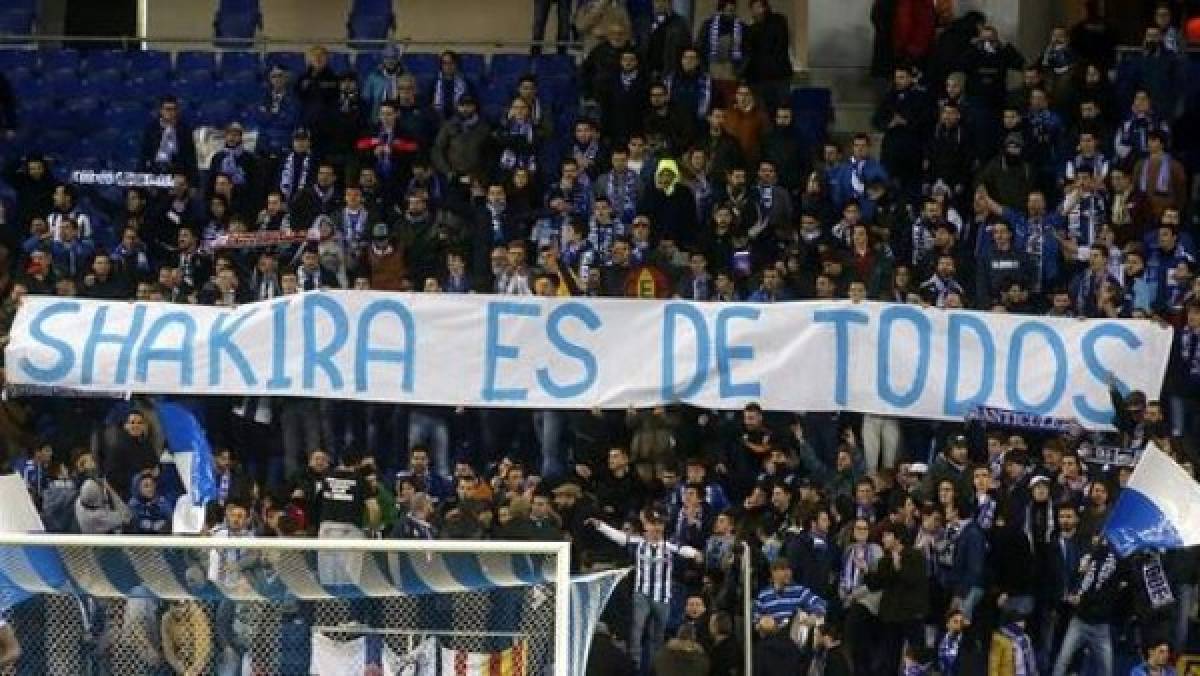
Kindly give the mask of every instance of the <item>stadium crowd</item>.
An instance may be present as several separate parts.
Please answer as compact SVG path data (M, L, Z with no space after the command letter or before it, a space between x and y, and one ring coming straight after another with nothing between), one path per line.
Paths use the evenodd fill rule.
M1186 54L1171 5L1156 10L1140 44L1119 63L1111 28L1092 3L1082 24L1053 29L1041 54L1022 55L979 13L898 19L909 3L876 2L876 68L888 82L869 131L810 148L794 125L788 22L764 0L720 0L712 17L683 18L657 0L649 13L629 15L621 2L597 3L578 72L580 99L566 128L539 95L538 75L522 76L505 111L489 120L453 52L442 53L438 76L422 88L392 47L363 82L333 71L324 48L310 49L306 71L293 84L283 68L270 71L258 114L256 147L246 148L241 123L225 126L223 147L200 167L185 109L166 96L140 143L143 170L173 177L170 189L131 188L104 220L118 225L105 245L73 185L56 181L44 157L26 156L3 177L15 192L0 245L1 331L5 334L27 293L227 306L324 289L775 302L850 299L1080 318L1150 318L1174 327L1176 342L1161 399L1113 391L1117 432L1099 436L1060 426L946 423L839 412L711 411L676 405L624 411L495 410L253 397L188 398L212 441L219 498L210 508L209 528L333 537L571 539L575 570L634 564L597 635L589 674L741 674L743 650L754 651L755 674L1164 674L1167 659L1187 649L1200 567L1193 549L1116 558L1100 531L1140 449L1151 440L1191 471L1200 416L1200 296L1191 202L1198 108L1185 94ZM0 419L13 468L23 474L49 531L94 533L167 533L178 488L163 479L154 401L10 396ZM752 569L753 615L742 613L743 551ZM552 3L536 2L538 39ZM756 630L753 646L740 641L744 622ZM0 118L14 120L10 96Z

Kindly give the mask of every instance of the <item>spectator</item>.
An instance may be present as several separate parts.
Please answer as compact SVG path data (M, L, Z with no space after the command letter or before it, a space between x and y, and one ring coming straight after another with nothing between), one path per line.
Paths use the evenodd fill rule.
M180 102L173 96L167 95L160 100L157 120L149 124L142 135L141 148L141 165L149 171L163 173L178 170L189 176L195 176L197 169L197 163L192 130L180 120Z
M745 80L756 88L755 96L771 114L782 105L788 103L791 89L790 84L793 74L793 67L790 59L791 39L787 18L781 13L774 11L767 0L751 0L750 7L753 20L746 30L746 47Z
M571 0L536 0L534 7L531 54L536 57L542 53L545 29L548 22L551 5L555 6L557 24L556 35L557 52L561 55L566 54L567 46L572 39L572 31L571 22L572 18L571 5Z
M672 3L668 0L654 0L653 5L654 11L649 38L645 48L645 63L647 71L652 77L659 78L676 69L684 50L691 46L691 30L690 17L684 17L672 10Z
M882 622L881 647L878 652L879 673L890 673L900 664L902 645L923 645L923 620L928 610L928 579L925 573L926 563L921 553L908 547L904 541L905 534L897 526L886 526L881 532L881 543L884 555L875 571L867 575L867 584L870 589L881 592L879 617Z
M692 676L709 673L710 662L704 650L697 641L694 628L690 625L683 625L679 630L675 638L670 639L662 649L657 652L652 665L653 673L657 676Z
M602 521L593 518L585 522L615 544L631 549L635 560L634 605L632 626L630 636L630 652L636 666L643 664L647 655L655 655L662 641L670 604L672 571L675 558L688 558L703 561L702 553L689 546L679 546L664 540L664 515L652 510L643 513L642 520L645 536L635 536L616 530Z
M717 0L714 14L703 22L695 40L696 46L701 49L717 94L718 105L729 106L734 103L737 81L741 77L748 48L747 39L748 27L737 15L737 0Z

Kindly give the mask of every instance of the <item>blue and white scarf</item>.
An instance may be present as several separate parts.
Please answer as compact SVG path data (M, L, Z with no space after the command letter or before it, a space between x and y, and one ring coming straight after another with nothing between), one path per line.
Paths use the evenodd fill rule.
M228 175L235 186L240 186L245 184L246 180L246 173L238 162L244 149L240 144L236 146L225 146L220 168L220 172Z
M719 61L721 28L725 18L719 14L714 16L709 20L708 49L708 59L710 63ZM732 34L729 61L735 64L741 63L743 56L742 49L744 24L739 18L733 17L732 22Z
M588 240L592 243L593 249L600 253L601 260L605 265L611 261L611 252L614 241L618 238L625 235L625 224L619 221L615 221L605 224L595 222L591 224Z
M1189 379L1196 380L1200 380L1200 333L1189 328L1185 327L1180 334L1180 351Z
M452 99L447 101L446 96L447 90L446 85L446 81L444 77L438 77L436 81L433 97L433 107L446 117L452 116L454 112L454 108L466 92L467 86L466 80L460 75L453 76L452 95Z
M510 171L518 167L533 170L534 155L532 151L533 139L533 126L531 122L510 118L506 125L506 133L509 138L523 140L526 145L525 151L519 154L511 148L505 148L500 159L500 167Z
M631 223L636 214L637 186L639 178L637 173L630 169L625 169L619 173L615 170L610 172L608 178L607 193L622 222L627 224Z
M761 213L766 214L770 212L772 208L774 196L773 193L773 186L767 185L760 185L758 190L759 200L758 199Z
M310 173L312 161L312 153L305 153L299 161L299 169L297 173L297 153L293 151L285 159L280 181L280 191L286 199L290 199L294 193L310 182Z
M941 639L938 644L938 663L942 676L957 676L958 672L958 665L962 635L960 632L947 632Z
M594 139L586 146L581 146L577 141L572 143L572 156L578 160L582 159L580 169L585 171L589 168L594 166L599 152L599 143Z
M695 114L698 118L702 118L706 117L712 104L712 79L707 73L698 73L695 78L697 97ZM672 101L676 100L674 91L676 84L676 75L672 74L666 79L665 83L668 91L668 95Z
M986 494L982 496L977 496L977 509L975 518L980 527L986 531L991 529L995 519L997 508L997 501L989 495Z
M1153 191L1149 190L1149 175L1152 158L1145 159L1142 164L1142 168L1138 180L1138 188L1145 194L1167 195L1170 191L1170 180L1171 156L1164 152L1159 161L1159 167Z
M1036 658L1030 638L1020 626L1010 623L1001 629L1002 634L1011 640L1013 650L1014 676L1038 676L1038 671Z
M169 163L175 156L178 151L178 144L177 131L176 127L172 125L163 128L158 149L156 155L156 160L162 164Z
M865 575L870 571L873 564L870 545L866 543L855 543L850 545L845 552L839 580L839 590L845 597L864 584Z

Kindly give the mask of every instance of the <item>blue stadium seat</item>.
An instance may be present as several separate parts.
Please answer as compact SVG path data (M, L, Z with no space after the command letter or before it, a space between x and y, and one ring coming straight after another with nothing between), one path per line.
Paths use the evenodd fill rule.
M126 130L135 129L139 130L151 120L151 115L147 104L140 100L126 99L112 101L106 106L105 119L110 127Z
M129 71L131 76L135 78L150 72L161 72L164 76L172 70L171 58L169 53L158 50L136 50L129 53Z
M166 71L146 71L139 73L131 73L131 78L129 86L131 95L145 98L146 100L151 101L166 94L171 91L171 85Z
M100 70L89 70L82 85L83 90L91 95L109 98L121 95L126 92L126 79L123 72L114 68Z
M222 127L235 119L237 112L236 107L227 99L217 99L205 102L198 107L194 119L197 126L209 125L218 127Z
M33 69L23 66L3 68L3 72L10 83L15 85L18 81L22 81L36 79L37 76Z
M48 129L35 137L33 141L35 147L47 154L63 155L74 143L76 136L72 131L64 129Z
M90 77L91 73L98 71L116 70L125 71L128 66L128 52L124 50L92 50L85 52L83 67L85 73Z
M259 73L252 71L236 71L238 72L228 73L222 78L221 82L225 84L230 84L234 83L241 84L250 84L260 88L261 80Z
M43 86L40 78L32 77L10 82L14 95L20 98L35 96L39 96L43 94Z
M379 52L360 52L355 56L354 67L360 79L364 79L373 71L377 69L382 60Z
M257 52L229 51L221 54L220 67L223 77L228 78L231 74L248 72L252 73L257 77L263 70L262 56Z
M48 113L55 103L50 99L43 96L23 96L18 98L18 119L20 123L25 124L32 122L38 124Z
M221 98L246 103L256 102L263 98L265 91L263 85L255 81L226 81L221 83L215 95Z
M175 66L175 72L180 73L195 71L207 71L213 74L217 69L215 53L210 51L181 51L176 55Z
M176 84L185 84L189 85L204 84L211 84L215 79L213 71L209 70L190 70L188 71L177 71L175 78Z
M7 35L28 35L32 33L35 16L35 12L29 9L21 8L5 8L0 10L0 34Z
M40 66L43 72L47 72L67 69L79 71L81 62L81 56L78 50L66 48L54 49L42 50L40 53Z
M525 54L494 54L491 60L491 73L493 77L516 78L531 71L531 60L529 56Z
M482 79L486 75L487 69L487 63L486 58L483 54L475 53L459 53L460 69L466 75Z
M8 49L0 49L0 69L8 70L11 68L22 67L31 70L36 70L38 67L38 53L36 50L26 49L6 48Z
M217 9L218 13L251 13L260 12L260 5L259 0L221 0Z
M177 80L173 88L174 93L181 99L185 101L193 108L199 104L219 96L220 89L217 82L211 79L201 79L192 80Z
M350 47L357 49L379 47L374 41L381 41L386 39L394 26L394 16L386 15L352 14L347 20L347 29Z
M250 46L257 31L262 25L261 13L251 12L242 13L219 13L214 20L214 43L219 46L234 47L245 47Z
M544 76L563 75L574 75L576 68L574 57L569 55L549 54L543 54L537 58L533 66L535 72L540 75Z
M101 100L96 97L82 94L73 98L68 99L63 102L63 109L70 113L73 119L73 126L78 131L87 131L95 126L95 118L99 115L101 108Z
M384 15L393 14L393 5L392 0L354 0L351 10L351 14Z
M402 62L406 70L407 70L417 77L426 76L432 76L439 72L440 62L440 55L432 53L410 53L402 56Z
M269 52L264 59L267 70L275 66L279 66L289 71L295 76L301 74L305 69L305 57L303 53L294 51L281 51L277 52Z
M329 52L329 64L333 71L339 75L353 71L351 63L350 54L346 52Z
M76 96L82 92L82 85L77 71L69 68L61 68L61 69L45 72L42 79L42 85L48 95L54 98L63 99Z

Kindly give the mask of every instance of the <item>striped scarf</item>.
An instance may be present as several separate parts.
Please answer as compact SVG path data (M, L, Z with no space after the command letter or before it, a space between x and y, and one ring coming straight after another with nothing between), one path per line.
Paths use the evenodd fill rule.
M997 509L997 501L989 495L985 494L977 497L978 506L977 504L976 520L980 527L986 531L990 529L994 523Z
M1009 624L1001 629L1002 634L1012 642L1013 650L1014 676L1038 676L1036 657L1030 638L1020 626L1015 624Z
M1170 178L1171 158L1169 154L1165 153L1159 158L1159 167L1154 187L1153 194L1160 195L1167 195L1170 191ZM1142 168L1138 180L1138 187L1143 193L1150 194L1149 181L1150 165L1154 158L1149 156L1142 164Z
M697 103L695 111L697 117L702 118L706 117L712 102L712 81L710 76L704 73L698 73L693 79L695 80L697 92ZM676 75L672 74L666 78L665 83L668 91L668 95L672 101L676 100L675 92L676 84Z
M1180 346L1181 356L1184 362L1189 378L1194 379L1200 379L1200 333L1190 328L1185 328L1181 331L1180 338Z
M286 199L290 199L294 193L309 183L312 157L311 153L306 153L301 156L292 151L285 159L280 180L280 190Z
M708 39L708 59L710 63L719 61L720 39L724 18L720 15L716 15L710 19ZM743 57L742 48L744 23L735 16L732 20L731 34L731 44L729 60L735 64L740 63Z
M447 90L445 77L438 77L435 84L435 88L433 98L433 107L447 117L453 116L454 107L466 92L466 80L460 75L455 75L452 79L452 98L448 100L446 98Z
M870 546L865 543L856 543L849 546L845 554L839 581L839 589L843 595L848 595L863 584L864 579L872 564Z
M637 184L639 178L636 172L626 168L618 178L616 169L609 173L607 191L610 200L617 209L621 222L630 223L636 214Z
M938 644L938 663L942 676L957 676L958 670L958 664L962 634L957 632L948 632L941 639Z
M245 184L246 180L246 176L245 172L238 162L243 152L243 148L240 144L236 146L225 146L220 171L229 176L233 184L237 186Z

